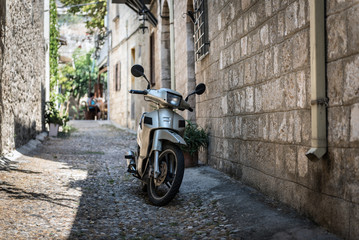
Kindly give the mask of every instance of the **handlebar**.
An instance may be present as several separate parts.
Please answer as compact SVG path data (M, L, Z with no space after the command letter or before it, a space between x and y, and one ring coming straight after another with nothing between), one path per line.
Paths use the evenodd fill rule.
M135 90L131 90L133 89L129 90L129 93L134 94L141 94L146 95L147 93L147 91Z
M134 90L133 89L129 90L129 93L132 94L138 94L145 95L150 94L147 96L154 97L154 99L166 100L161 97L154 95L152 95L156 93L156 90L155 93L150 92L153 91L149 89L147 90ZM178 109L182 111L184 111L186 109L192 112L194 111L185 100L182 99L182 100L179 106L177 106Z

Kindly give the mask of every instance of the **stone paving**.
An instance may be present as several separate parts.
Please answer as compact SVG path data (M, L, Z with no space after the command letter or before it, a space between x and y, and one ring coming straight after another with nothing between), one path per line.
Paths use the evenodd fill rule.
M146 193L141 191L140 182L127 173L123 156L128 150L136 148L135 135L129 131L119 129L100 121L75 121L71 123L77 130L69 137L61 138L50 138L46 140L32 152L20 157L6 170L0 171L0 239L339 239L306 219L299 216L291 209L265 197L253 190L207 166L186 169L183 183L177 197L166 207L155 207L149 203Z

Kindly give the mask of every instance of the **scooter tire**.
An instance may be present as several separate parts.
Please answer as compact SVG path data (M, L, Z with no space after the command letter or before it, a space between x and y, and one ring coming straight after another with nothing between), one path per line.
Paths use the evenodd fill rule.
M171 182L171 186L166 194L162 196L158 196L156 192L156 188L153 177L150 177L147 184L147 191L149 199L152 204L156 206L163 206L168 204L176 195L179 191L182 181L184 173L184 157L182 152L178 146L170 143L163 144L163 149L159 156L159 161L162 161L166 154L172 155L176 163L175 170L175 174ZM166 183L162 183L161 186L165 184Z
M148 184L143 182L142 181L140 186L142 191L143 192L147 192L147 186Z

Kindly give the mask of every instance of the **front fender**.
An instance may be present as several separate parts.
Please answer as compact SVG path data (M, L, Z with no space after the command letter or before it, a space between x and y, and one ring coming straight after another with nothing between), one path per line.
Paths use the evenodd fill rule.
M172 142L176 144L185 145L187 145L183 138L180 135L173 131L165 129L159 129L155 131L153 137L153 142L151 152L154 151L161 151L162 149L162 141L160 140L166 140Z
M147 158L152 155L153 151L161 151L162 149L162 141L165 140L169 141L175 143L173 144L187 145L183 138L177 133L173 131L166 129L155 129L154 132L153 136L152 147L149 153L146 157L141 156L141 154L138 158L137 165L137 170L142 179L146 169L142 169L143 163L143 161Z

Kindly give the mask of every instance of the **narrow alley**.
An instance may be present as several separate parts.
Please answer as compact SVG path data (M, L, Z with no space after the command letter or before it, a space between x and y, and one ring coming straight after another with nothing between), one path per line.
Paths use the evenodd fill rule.
M131 132L117 128L105 121L73 121L69 123L76 129L69 137L48 138L42 144L29 154L22 156L12 163L9 169L0 171L0 239L151 239L339 239L305 218L298 215L291 209L263 196L255 190L244 185L207 166L203 166L186 169L184 179L179 193L169 205L164 207L157 207L150 205L146 193L142 192L139 181L126 172L125 161L123 157L127 150L136 148L135 135Z

